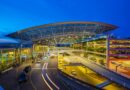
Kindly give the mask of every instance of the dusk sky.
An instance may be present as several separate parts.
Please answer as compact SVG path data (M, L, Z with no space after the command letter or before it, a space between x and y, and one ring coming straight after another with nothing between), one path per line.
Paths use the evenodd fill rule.
M115 25L119 27L119 28L114 31L114 35L116 35L120 37L130 37L130 0L0 0L0 35L7 34L23 29L28 28L34 26L51 23L69 21L89 21L104 22L106 23Z

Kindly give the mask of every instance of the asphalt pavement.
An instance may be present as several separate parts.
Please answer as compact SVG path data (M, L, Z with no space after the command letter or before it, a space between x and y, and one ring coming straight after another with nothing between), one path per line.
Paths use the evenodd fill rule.
M57 64L56 57L53 63L53 59L51 60L39 62L37 62L33 64L32 65L32 69L30 73L28 74L29 80L27 82L20 84L19 84L17 80L18 76L22 71L25 67L25 66L30 65L30 62L27 62L20 66L21 67L14 68L7 72L6 72L0 76L0 85L6 90L60 90L58 89L63 90L68 90L67 88L61 80L59 80L57 73ZM43 70L45 64L47 69L45 71ZM53 88L48 87L49 85ZM44 77L45 74L45 79Z
M24 63L20 66L16 68L11 69L10 71L6 72L0 76L0 86L1 86L6 90L80 90L80 88L74 89L71 88L71 85L68 85L66 81L62 81L60 77L59 76L57 68L57 57L53 57L55 58L50 58L46 60L41 60L41 62L37 62L32 64L31 62L26 62ZM29 80L27 82L20 84L18 83L18 79L17 81L18 76L27 65L31 65L32 66L32 70L31 71L28 75ZM71 81L72 82L75 80ZM79 83L78 85L80 85Z

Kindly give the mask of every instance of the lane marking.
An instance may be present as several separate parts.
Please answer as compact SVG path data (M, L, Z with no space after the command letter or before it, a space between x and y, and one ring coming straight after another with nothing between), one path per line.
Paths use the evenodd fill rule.
M47 68L48 63L44 63L42 70L48 69Z
M59 90L60 90L60 89L50 78L46 72L46 75L49 81ZM46 63L46 69L48 69L48 63Z
M60 90L60 89L50 78L46 72L46 76L50 83L55 86L58 90ZM43 74L42 73L42 77L44 81L49 88L50 90L54 90L53 89L49 83L48 83ZM48 63L44 63L42 70L44 70L48 69Z
M42 77L44 81L49 88L50 90L54 90L53 89L46 80L42 72ZM45 70L46 64L45 62L42 69L43 70Z
M48 63L46 63L46 70L48 67Z
M42 68L43 71L45 68L46 63L45 62Z
M50 90L54 90L52 88L49 84L45 79L42 73L42 77L44 81L49 88Z
M44 68L45 62L42 68L43 71Z
M50 79L50 78L46 72L46 75L49 81L59 90L61 89Z
M47 69L47 63L45 63L45 69Z

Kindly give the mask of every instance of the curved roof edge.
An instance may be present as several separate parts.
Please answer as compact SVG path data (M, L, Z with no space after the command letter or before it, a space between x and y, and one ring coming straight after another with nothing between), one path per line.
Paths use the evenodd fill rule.
M23 32L28 31L32 29L43 27L52 26L58 25L69 24L98 24L108 26L114 29L111 30L117 29L118 27L114 25L105 23L103 22L99 22L87 21L89 22L85 21L67 21L65 22L58 22L46 24L35 26L23 29L20 30L6 35L6 36L10 36L8 35L18 32L22 33L20 32Z
M4 37L0 38L0 44L7 44L11 43L14 44L18 44L20 42L18 40L8 37Z

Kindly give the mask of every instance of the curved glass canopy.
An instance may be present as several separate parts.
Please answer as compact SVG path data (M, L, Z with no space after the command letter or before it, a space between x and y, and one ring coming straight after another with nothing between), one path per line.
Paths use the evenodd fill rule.
M8 35L7 36L18 39L22 40L31 41L38 43L47 44L51 44L55 45L53 44L69 43L73 43L80 39L97 34L102 34L102 33L110 31L116 29L117 27L113 25L104 23L96 22L60 22L62 23L57 23L47 24L39 26L37 26L29 28L19 31L12 33Z

